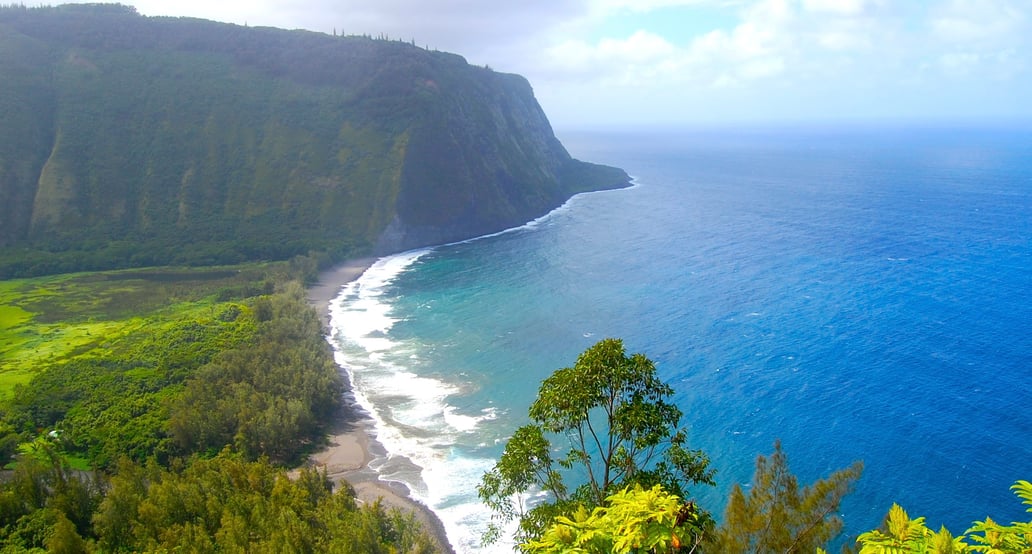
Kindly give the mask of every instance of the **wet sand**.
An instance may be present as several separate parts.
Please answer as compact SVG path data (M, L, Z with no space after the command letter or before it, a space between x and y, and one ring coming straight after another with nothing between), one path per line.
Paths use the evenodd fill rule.
M335 484L345 479L355 490L358 498L364 502L374 502L379 498L386 507L394 507L413 514L436 539L444 552L453 552L441 522L429 508L409 496L408 491L403 485L380 481L375 472L368 468L373 451L381 452L384 448L375 441L375 432L372 419L352 398L348 381L345 403L329 435L327 445L323 450L311 456L309 462L312 466L326 470L328 476ZM339 293L342 286L356 279L375 262L377 258L360 258L347 261L320 274L317 283L309 287L307 292L309 301L317 311L324 326L329 327L329 304Z

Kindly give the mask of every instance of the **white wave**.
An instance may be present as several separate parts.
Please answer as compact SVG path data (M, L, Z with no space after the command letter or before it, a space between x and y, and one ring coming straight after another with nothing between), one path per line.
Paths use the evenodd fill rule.
M497 410L493 407L483 409L480 416L472 416L461 414L453 407L450 406L445 409L444 416L445 420L451 428L463 433L472 433L482 422L496 419L497 415Z
M490 524L490 511L477 500L475 488L482 475L493 466L495 459L463 456L456 449L462 436L474 433L482 423L496 419L497 409L489 405L473 415L449 403L450 398L462 393L465 385L419 374L412 369L418 365L423 345L406 343L391 336L390 332L398 319L393 316L391 298L386 294L394 280L434 248L425 248L380 258L356 280L346 285L330 305L331 341L337 362L348 374L355 400L373 419L375 438L386 449L387 455L370 462L369 466L384 480L401 482L409 489L412 496L434 510L444 525L448 538L457 552L513 552L513 544L504 540L489 547L480 546L480 538ZM560 207L524 225L449 244L461 244L509 233L535 229L571 208L581 196L595 193L582 193L571 198ZM512 528L502 536L511 536Z
M421 257L430 252L430 249L421 249L381 258L372 265L357 279L342 287L341 292L330 304L331 323L335 337L355 343L367 352L381 352L397 346L385 336L397 321L390 316L390 306L380 300L386 287Z
M631 186L620 189L609 189L584 192L573 195L562 204L545 214L522 225L483 235L471 238L444 244L440 246L448 246L462 244L466 244L488 238L491 238L511 233L536 229L557 216L570 210L583 197L591 195L609 193L617 191L637 188L641 185L631 176Z
M493 459L463 457L456 454L454 447L460 436L474 432L481 423L496 418L495 408L489 406L473 416L450 404L449 398L461 393L465 385L418 374L408 367L418 363L420 346L391 338L389 333L397 320L392 313L391 297L385 295L393 281L429 250L420 250L380 259L357 280L345 286L331 305L331 339L337 363L348 373L355 400L373 419L375 437L388 453L370 462L369 467L378 473L383 480L400 482L408 488L412 496L434 510L444 525L449 538L458 552L481 552L480 539L489 522L488 512L475 497L475 486L482 474L493 466ZM498 544L498 551L512 551L512 544Z
M446 463L440 463L424 468L423 477L430 493L422 500L432 507L446 528L449 540L457 552L480 552L485 550L480 547L481 536L487 531L490 520L488 510L475 497L475 487L483 474L491 469L495 461L484 458L451 457ZM499 544L494 546L500 551L512 552L512 545Z

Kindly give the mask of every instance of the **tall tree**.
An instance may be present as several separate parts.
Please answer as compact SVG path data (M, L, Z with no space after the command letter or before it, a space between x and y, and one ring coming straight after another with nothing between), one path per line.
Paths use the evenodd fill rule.
M580 355L572 367L557 370L543 382L529 412L532 423L515 431L494 469L484 475L478 490L480 497L496 514L496 523L520 519L515 539L519 543L525 543L539 536L555 515L572 512L579 505L589 509L604 505L607 497L625 487L636 484L649 488L660 484L668 493L684 498L690 484L713 484L708 458L702 451L687 449L687 431L678 426L683 412L669 400L674 390L657 376L654 363L642 354L627 356L621 340L608 338L596 343ZM527 493L538 489L550 492L550 498L531 507L523 503ZM561 458L553 459L551 437L567 441L568 448ZM496 525L485 539L490 541L497 538L500 531ZM584 482L571 487L575 468Z
M737 483L733 488L723 521L704 551L726 554L765 553L811 553L841 533L843 523L836 513L843 497L851 491L853 485L862 473L863 463L859 461L844 469L801 489L796 478L789 470L787 458L777 440L774 452L770 457L758 456L756 470L748 495Z

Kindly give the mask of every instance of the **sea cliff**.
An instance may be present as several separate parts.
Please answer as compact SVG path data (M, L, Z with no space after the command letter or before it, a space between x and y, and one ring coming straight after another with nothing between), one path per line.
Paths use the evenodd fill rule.
M51 8L0 7L0 183L0 276L163 264L202 265L260 259L282 259L315 251L337 258L371 253L380 254L475 236L510 227L546 213L577 192L624 186L629 179L622 170L576 161L562 148L525 78L471 65L458 55L427 50L405 42L241 26L184 18L145 17L121 5L68 5Z

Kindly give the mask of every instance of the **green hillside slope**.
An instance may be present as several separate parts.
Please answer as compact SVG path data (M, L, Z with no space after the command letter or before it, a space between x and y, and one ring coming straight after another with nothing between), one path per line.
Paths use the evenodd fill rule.
M334 257L357 253L383 253L470 237L516 225L547 212L578 191L624 186L628 177L620 170L574 161L557 141L525 78L469 65L457 55L428 51L403 42L239 26L192 19L142 17L131 8L117 5L70 5L53 8L0 7L0 277L176 263L197 265L283 258L318 250Z

